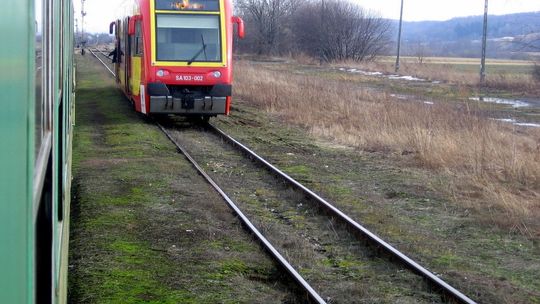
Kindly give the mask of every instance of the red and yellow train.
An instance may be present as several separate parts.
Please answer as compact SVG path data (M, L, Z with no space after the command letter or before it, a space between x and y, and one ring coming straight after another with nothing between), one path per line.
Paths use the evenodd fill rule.
M117 81L124 92L133 104L136 111L146 114L175 114L200 117L204 119L221 114L228 115L230 110L232 87L232 61L233 25L237 23L237 31L240 38L244 37L244 25L242 19L232 15L232 7L231 0L133 0L130 6L122 5L125 10L122 17L110 24L110 33L116 35L116 45L113 56Z

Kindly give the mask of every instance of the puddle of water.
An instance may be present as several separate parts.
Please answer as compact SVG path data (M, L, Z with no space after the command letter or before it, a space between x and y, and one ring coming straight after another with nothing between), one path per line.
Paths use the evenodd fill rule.
M393 75L389 75L388 78L392 80L399 80L416 81L425 81L427 80L411 76L405 76Z
M514 99L494 98L495 97L470 97L469 100L476 101L480 101L488 103L502 104L506 105L510 105L514 108L530 107L529 106L531 105L528 103L520 100Z
M341 68L338 70L342 71L346 71L352 73L356 73L368 76L383 76L383 73L379 72L371 72L362 70L354 69L356 68L349 69Z
M531 127L540 128L540 124L532 123L516 123L514 124L520 126Z
M391 94L388 96L395 98L399 100L408 100L413 101L420 102L426 105L430 105L429 106L436 104L432 101L422 100L418 100L417 97L411 95L395 94Z
M530 127L540 128L540 124L535 123L531 123L519 122L516 120L514 119L505 118L501 119L494 119L494 120L502 122L510 123L517 126Z
M410 97L406 95L398 94L390 94L390 96L401 100L408 100Z
M393 74L387 75L381 72L373 72L361 70L354 68L338 68L339 71L343 71L346 72L359 74L367 76L374 76L387 78L393 80L400 80L415 81L419 81L423 82L427 80L424 79L415 77L414 76L406 75L405 76ZM432 83L441 83L436 81Z

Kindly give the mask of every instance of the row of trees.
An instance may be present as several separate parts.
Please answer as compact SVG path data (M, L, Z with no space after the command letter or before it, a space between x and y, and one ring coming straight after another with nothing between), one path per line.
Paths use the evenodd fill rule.
M249 30L246 34L246 39L238 42L238 46L241 51L256 53L262 55L279 55L293 53L302 53L317 58L322 61L344 60L348 59L358 61L369 60L384 52L390 46L391 23L387 20L368 12L361 7L345 0L239 0L237 4L238 13L242 16Z

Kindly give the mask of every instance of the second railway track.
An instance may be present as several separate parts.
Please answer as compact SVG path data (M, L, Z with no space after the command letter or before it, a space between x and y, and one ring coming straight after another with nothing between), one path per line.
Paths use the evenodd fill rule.
M287 270L306 292L314 303L378 303L382 302L423 303L449 302L454 303L471 303L475 302L359 224L325 200L276 168L255 153L220 130L209 125L196 127L169 119L161 120L161 128L202 174L210 180L222 195L228 193L237 206L235 212L250 221L260 232L255 233L259 239L264 235L265 239L260 242L273 244L270 252L284 268L293 267ZM205 174L205 168L212 173ZM247 160L246 155L253 161Z
M176 123L162 128L186 152L203 164L213 178L233 199L237 204L278 250L327 302L331 303L380 302L431 303L443 302L474 303L472 300L366 229L328 202L281 171L222 131L210 125L196 128ZM261 166L268 170L261 170Z

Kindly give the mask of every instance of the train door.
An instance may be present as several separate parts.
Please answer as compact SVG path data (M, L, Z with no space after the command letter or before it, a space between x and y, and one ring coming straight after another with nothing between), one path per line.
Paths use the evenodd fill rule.
M116 32L116 36L117 42L116 41L117 54L116 63L115 67L117 80L123 90L126 90L126 81L127 77L125 60L126 56L125 51L126 53L126 32L125 23L121 20L117 20Z
M129 97L131 94L130 86L131 68L131 59L132 55L131 44L131 38L128 33L129 21L130 17L126 17L124 21L123 34L123 38L125 50L125 54L123 62L124 62L124 90Z
M130 65L130 89L133 96L140 96L140 86L141 80L142 64L143 44L141 22L140 18L132 17L134 22L133 23L134 29L130 36L131 44L131 53L132 53Z
M115 46L116 54L115 58L117 58L114 64L116 78L116 82L120 82L120 67L119 63L118 58L121 58L121 50L120 43L121 37L118 29L119 29L121 20L117 20L110 24L110 34L114 33L113 32L113 27L114 25L115 39Z

